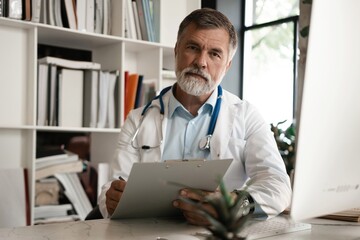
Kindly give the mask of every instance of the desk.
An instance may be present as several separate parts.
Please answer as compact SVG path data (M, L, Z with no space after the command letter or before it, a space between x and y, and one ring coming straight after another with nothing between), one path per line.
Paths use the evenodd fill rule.
M190 236L203 229L198 227L189 225L181 220L151 219L123 220L100 220L82 221L35 226L11 228L6 228L0 229L0 239L15 239L28 240L32 239L69 240L81 240L104 239L109 240L113 239L138 240L156 240L157 237L164 236L174 233L189 234ZM308 239L317 240L335 240L342 239L351 240L360 239L360 225L358 224L317 219L312 222L312 229L303 231L266 238L263 240L287 240L291 239L304 240ZM200 240L205 238L198 237Z

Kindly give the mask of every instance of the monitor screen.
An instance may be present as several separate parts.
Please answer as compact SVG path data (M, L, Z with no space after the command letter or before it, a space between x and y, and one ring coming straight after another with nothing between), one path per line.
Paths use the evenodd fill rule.
M358 151L360 147L360 29L358 25L360 21L360 0L314 0L312 6L304 85L297 138L297 146L293 196L291 208L291 214L294 219L301 220L324 215L360 206L360 155Z

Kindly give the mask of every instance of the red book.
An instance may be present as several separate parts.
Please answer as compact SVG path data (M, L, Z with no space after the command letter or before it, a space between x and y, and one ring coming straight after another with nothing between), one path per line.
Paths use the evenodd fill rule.
M134 108L136 96L138 82L139 74L133 73L134 74L129 74L128 78L125 78L125 111L124 113L125 119L130 111Z

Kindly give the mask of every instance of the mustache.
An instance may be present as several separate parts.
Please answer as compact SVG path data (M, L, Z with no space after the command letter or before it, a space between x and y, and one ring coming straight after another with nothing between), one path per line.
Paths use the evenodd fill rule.
M211 81L211 76L207 73L203 71L202 70L197 68L189 67L184 70L184 74L188 74L189 73L198 75L206 79L208 82Z

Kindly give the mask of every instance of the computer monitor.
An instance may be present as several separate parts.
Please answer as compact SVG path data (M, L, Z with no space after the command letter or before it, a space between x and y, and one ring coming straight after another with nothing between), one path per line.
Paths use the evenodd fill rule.
M360 207L360 151L360 100L360 29L358 25L360 21L360 0L313 0L312 7L304 85L297 138L297 147L291 216L297 220L307 219L357 207Z

